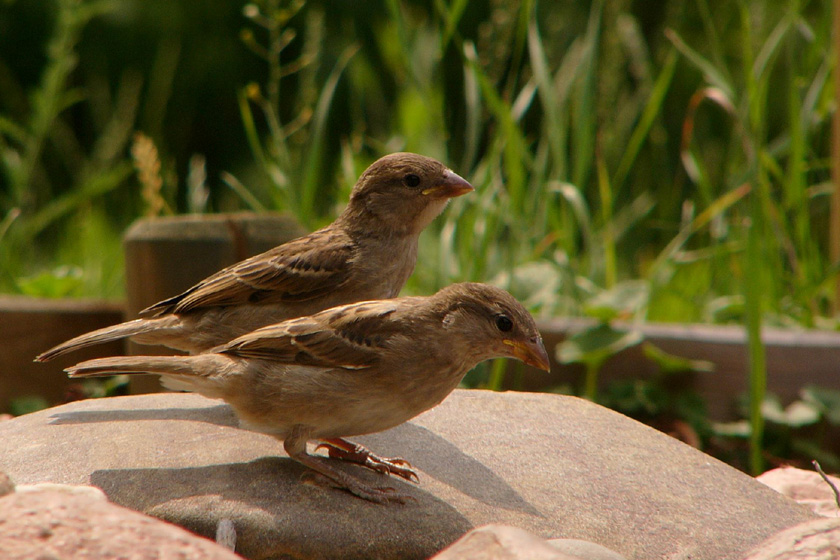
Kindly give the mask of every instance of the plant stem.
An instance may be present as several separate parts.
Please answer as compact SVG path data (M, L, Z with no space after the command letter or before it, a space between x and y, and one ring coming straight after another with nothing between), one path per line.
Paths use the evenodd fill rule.
M761 336L762 329L761 324L761 288L753 282L760 277L762 262L760 246L761 242L756 223L752 222L748 233L746 273L744 292L746 307L746 326L748 342L749 374L749 421L751 427L749 445L749 458L750 470L755 476L763 472L763 459L762 455L763 445L764 422L762 407L766 391L766 358ZM754 195L752 205L756 207L761 204ZM758 213L753 211L753 217Z
M749 466L752 473L758 476L763 470L763 446L764 422L762 406L766 393L766 357L761 335L762 327L763 303L765 299L765 291L771 287L766 268L772 266L765 257L767 241L762 234L765 233L765 201L772 203L766 170L760 160L759 153L762 147L761 140L764 128L763 111L766 107L761 92L761 77L748 69L745 73L747 87L746 94L751 101L747 116L748 127L745 139L745 148L748 164L748 175L755 183L749 201L745 262L742 288L745 304L745 326L748 344L749 421L750 425L749 454ZM745 67L753 68L753 60L750 15L746 7L741 6L742 41L745 60L749 62Z
M831 167L831 177L833 185L830 206L830 227L829 238L830 262L837 263L840 259L840 162L840 122L840 111L834 110L831 122L831 158L834 163ZM840 48L840 2L834 0L833 5L833 26L832 41L834 45L834 52L836 57ZM835 315L840 311L840 275L837 275L835 281L833 308ZM840 70L835 66L834 73L834 87L835 103L840 102Z
M507 367L507 361L503 359L498 359L493 361L490 376L488 382L488 389L495 391L499 391L502 390L502 385L504 380Z
M599 373L601 364L589 361L585 362L585 379L583 397L595 403L597 396L597 389Z

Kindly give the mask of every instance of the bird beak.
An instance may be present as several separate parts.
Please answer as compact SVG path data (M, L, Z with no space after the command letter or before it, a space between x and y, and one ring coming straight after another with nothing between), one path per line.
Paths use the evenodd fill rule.
M475 190L471 184L457 174L450 170L446 170L443 181L439 184L422 191L422 195L428 195L440 198L452 198L460 196Z
M512 347L513 356L526 364L546 371L550 371L550 365L549 358L543 343L541 337L537 336L526 342L506 339L502 342Z

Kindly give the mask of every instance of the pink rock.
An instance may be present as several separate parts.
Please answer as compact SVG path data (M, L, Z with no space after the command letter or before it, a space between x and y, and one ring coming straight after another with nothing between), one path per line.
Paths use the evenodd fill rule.
M834 492L819 473L791 467L784 467L767 471L755 479L780 493L810 508L819 515L826 517L840 517L840 506L838 506ZM829 480L834 484L836 488L840 488L840 478L828 474Z
M67 558L139 560L153 558L200 558L208 560L242 560L237 555L227 549L173 525L113 504L86 492L44 489L37 491L15 492L0 498L0 509L3 513L0 525L0 548L3 560L30 560L34 558Z

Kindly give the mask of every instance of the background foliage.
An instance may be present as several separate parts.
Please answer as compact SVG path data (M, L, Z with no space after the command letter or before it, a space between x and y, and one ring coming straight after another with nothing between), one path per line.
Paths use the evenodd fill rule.
M162 211L224 210L244 206L291 209L311 228L331 220L360 170L384 152L405 149L437 156L478 185L478 195L458 202L427 237L412 291L429 291L456 279L503 280L533 305L555 313L580 314L625 280L644 279L644 285L621 286L627 301L621 312L656 320L731 321L744 316L744 277L760 292L765 321L814 325L829 314L835 270L826 259L831 89L830 6L822 2L737 2L711 9L706 1L637 3L616 0L584 3L473 1L372 1L362 4L267 0L258 3L132 1L7 1L0 10L0 128L2 143L3 287L19 290L21 279L64 264L84 269L84 294L119 294L116 247L100 247L145 210L141 186L132 171L130 148L135 130L151 139L159 154ZM753 231L762 266L753 271L744 257ZM208 200L191 192L206 187Z
M571 3L528 0L367 0L363 2L260 0L249 4L216 0L6 0L0 4L0 291L49 295L122 295L120 231L144 213L223 211L241 208L291 210L311 229L332 221L359 173L381 154L404 149L438 157L475 184L477 193L456 201L423 237L418 267L406 291L425 294L456 280L490 281L506 286L539 314L589 315L605 323L614 319L743 323L750 336L752 438L762 438L763 364L760 330L766 324L834 327L836 264L829 261L830 117L835 108L832 74L836 55L831 49L831 2L744 0L729 3L610 0Z

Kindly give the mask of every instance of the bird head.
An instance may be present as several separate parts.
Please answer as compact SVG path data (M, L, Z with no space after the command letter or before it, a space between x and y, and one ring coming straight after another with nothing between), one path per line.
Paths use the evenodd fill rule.
M490 285L475 283L452 284L439 291L435 296L444 311L443 326L451 335L464 339L472 366L484 360L499 357L509 357L546 371L550 370L549 359L533 317L515 298L505 291Z
M342 218L357 222L365 222L367 227L383 233L397 233L418 234L441 213L450 199L475 190L470 183L434 159L411 153L395 153L383 157L372 164L360 177L352 191L349 204Z

